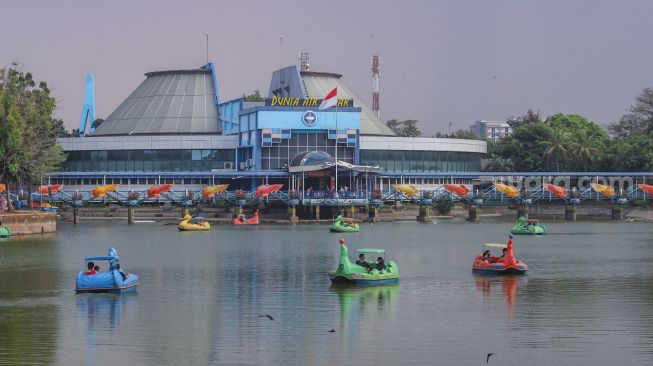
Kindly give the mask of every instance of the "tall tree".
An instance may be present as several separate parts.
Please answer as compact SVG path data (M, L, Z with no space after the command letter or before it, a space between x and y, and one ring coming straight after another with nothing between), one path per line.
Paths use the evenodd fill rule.
M555 129L548 140L540 141L539 144L545 147L544 153L544 157L546 157L550 160L553 160L557 172L561 171L560 170L560 165L559 163L561 159L564 159L569 156L569 152L570 140L568 133L561 129Z
M589 164L599 152L599 142L596 136L586 131L581 131L571 139L569 146L571 155L581 163L584 171L588 171Z
M623 138L635 133L645 133L652 137L653 137L653 88L645 88L636 98L636 103L628 109L628 113L622 116L618 122L610 125L608 129L612 135Z
M396 136L405 137L419 137L421 134L421 132L417 126L418 120L410 120L398 121L397 119L393 119L386 122L386 125L391 129L392 129Z
M242 97L244 102L264 102L265 98L261 95L259 90L257 90L253 93L248 95L243 94Z
M32 182L38 182L45 173L57 170L65 159L65 155L57 143L57 138L61 133L60 123L51 117L56 105L55 100L50 94L50 90L45 82L36 83L30 72L24 73L12 68L5 72L5 80L0 89L0 179L9 184L14 184L31 186Z

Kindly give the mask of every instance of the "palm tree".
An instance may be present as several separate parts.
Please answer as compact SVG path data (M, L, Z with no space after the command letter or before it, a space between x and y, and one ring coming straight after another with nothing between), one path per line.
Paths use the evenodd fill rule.
M559 161L561 158L563 159L569 155L569 143L570 141L568 133L560 129L555 129L553 133L548 141L541 141L540 144L545 147L544 156L555 162L556 171L559 172Z
M587 171L589 163L592 159L595 154L598 153L598 147L597 149L598 141L595 135L583 131L573 138L569 146L575 158L582 162L584 171Z

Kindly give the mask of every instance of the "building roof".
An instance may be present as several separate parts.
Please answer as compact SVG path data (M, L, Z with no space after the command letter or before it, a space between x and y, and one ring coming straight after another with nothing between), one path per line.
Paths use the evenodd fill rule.
M355 106L362 108L360 119L360 133L364 135L377 135L394 136L394 132L381 121L371 109L350 90L342 80L340 74L322 72L306 71L302 71L300 74L308 97L315 98L322 98L328 94L333 88L338 87L338 98L353 99Z
M221 132L221 126L217 106L211 71L207 69L193 69L187 70L156 71L145 74L146 78L104 121L91 136L154 134L217 134Z

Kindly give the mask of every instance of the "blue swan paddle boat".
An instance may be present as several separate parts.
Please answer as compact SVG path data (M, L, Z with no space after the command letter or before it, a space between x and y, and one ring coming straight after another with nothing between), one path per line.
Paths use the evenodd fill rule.
M79 272L76 281L76 293L121 293L129 291L135 291L136 286L140 284L138 276L132 273L128 273L120 268L118 253L115 248L110 248L106 257L91 257L85 258L85 268L88 268L90 263L96 264L98 262L107 261L109 266L105 266L108 270L96 272L95 270L91 270L87 271L83 270Z

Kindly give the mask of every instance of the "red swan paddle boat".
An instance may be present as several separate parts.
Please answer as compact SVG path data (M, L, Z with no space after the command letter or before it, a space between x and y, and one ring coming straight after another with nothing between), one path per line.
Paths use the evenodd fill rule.
M233 217L232 220L231 224L236 226L245 225L258 225L259 223L259 218L258 211L255 211L253 216L252 217L248 219L244 219L244 215L242 215L243 220L239 217Z
M477 254L473 263L472 272L476 274L491 275L512 275L525 274L528 268L527 264L515 258L513 248L513 234L509 234L509 240L507 244L496 244L488 243L483 245L483 254ZM502 249L504 254L501 256L492 255L489 249Z

